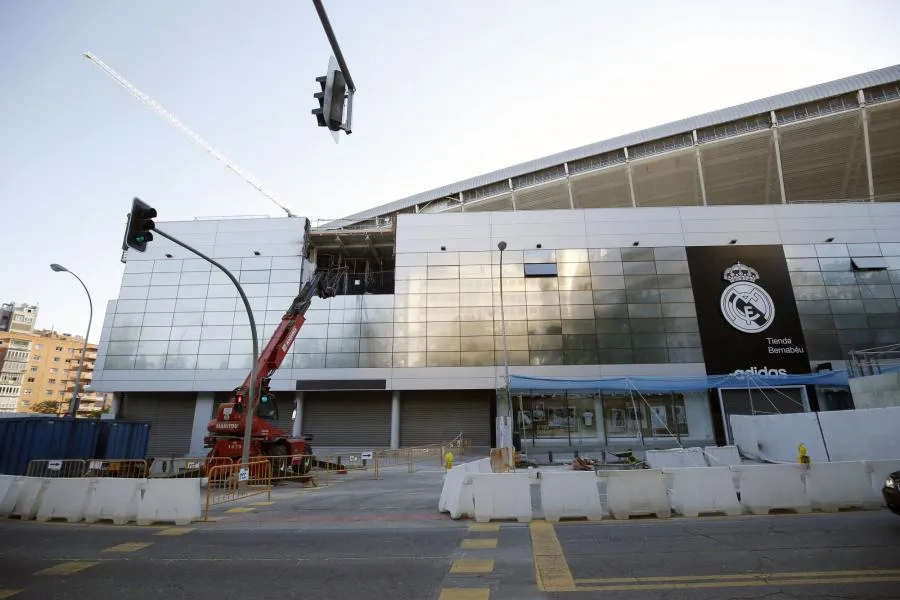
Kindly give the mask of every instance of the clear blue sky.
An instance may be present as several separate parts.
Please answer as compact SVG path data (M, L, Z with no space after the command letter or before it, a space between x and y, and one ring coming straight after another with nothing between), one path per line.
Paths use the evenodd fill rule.
M86 302L74 278L49 271L48 263L60 262L79 274L91 289L97 314L90 339L97 340L107 299L116 297L123 265L119 261L125 214L135 194L158 208L161 221L218 215L280 214L278 209L83 58L83 51L92 51L272 190L296 213L314 219L332 219L511 164L703 112L900 62L900 12L896 1L617 2L602 0L379 0L324 0L359 91L354 110L354 134L336 144L310 113L316 77L324 72L330 50L310 0L156 0L148 3L107 0L0 0L0 233L4 257L0 264L0 299L40 304L39 326L81 334L87 325Z

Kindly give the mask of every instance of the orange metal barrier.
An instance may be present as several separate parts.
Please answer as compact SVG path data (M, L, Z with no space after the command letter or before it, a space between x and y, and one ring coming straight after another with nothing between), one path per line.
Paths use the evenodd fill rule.
M231 465L235 462L229 457L204 457L161 458L154 459L149 467L149 476L164 478L199 478L207 476L208 470L215 466Z
M121 478L135 478L142 479L148 477L149 472L147 461L134 459L124 460L98 460L87 461L87 465L81 476L86 477Z
M373 454L373 478L378 479L382 468L407 464L407 473L412 473L414 469L414 463L437 459L438 465L443 466L446 452L457 450L459 455L463 455L466 448L471 448L471 444L462 438L457 438L451 442L440 444L435 444L417 447L383 450Z
M311 455L288 455L284 456L269 456L268 459L271 465L272 481L298 481L317 485L318 471L315 467L315 457Z
M30 477L53 478L80 478L85 471L86 461L79 459L49 459L47 460L34 460L30 461L27 469L26 476Z
M271 501L272 477L272 466L268 459L251 459L249 463L241 463L217 465L210 468L204 512L204 520L208 519L210 507L257 495L266 494Z

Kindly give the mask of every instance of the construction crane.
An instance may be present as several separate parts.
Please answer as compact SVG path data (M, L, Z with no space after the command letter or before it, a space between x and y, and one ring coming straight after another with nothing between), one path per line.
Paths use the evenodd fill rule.
M285 211L288 217L297 217L287 208L269 191L251 175L239 167L216 149L212 145L190 129L176 117L158 103L138 89L99 58L91 52L84 52L83 56L89 60L130 93L165 119L189 139L203 148L214 157L280 208Z

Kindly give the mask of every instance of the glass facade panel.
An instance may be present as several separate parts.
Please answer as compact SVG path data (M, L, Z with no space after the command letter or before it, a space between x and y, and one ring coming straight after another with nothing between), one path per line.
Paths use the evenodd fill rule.
M458 352L428 351L426 355L426 366L433 367L458 367L461 363L460 353Z
M389 353L361 353L359 356L359 368L390 368L392 365L392 355Z
M144 286L138 287L122 287L119 293L119 300L145 300L148 298L149 288Z

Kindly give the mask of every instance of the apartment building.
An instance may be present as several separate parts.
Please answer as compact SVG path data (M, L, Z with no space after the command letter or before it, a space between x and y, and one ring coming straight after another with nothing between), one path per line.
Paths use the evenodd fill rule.
M9 330L0 331L0 412L50 412L55 408L58 413L66 413L73 392L84 343L84 337L46 330L34 330L38 310L36 306L23 304L7 303L2 306L1 324ZM97 345L88 343L81 380L81 398L79 414L88 415L103 410L106 394L82 391L91 383L93 370L97 355Z

